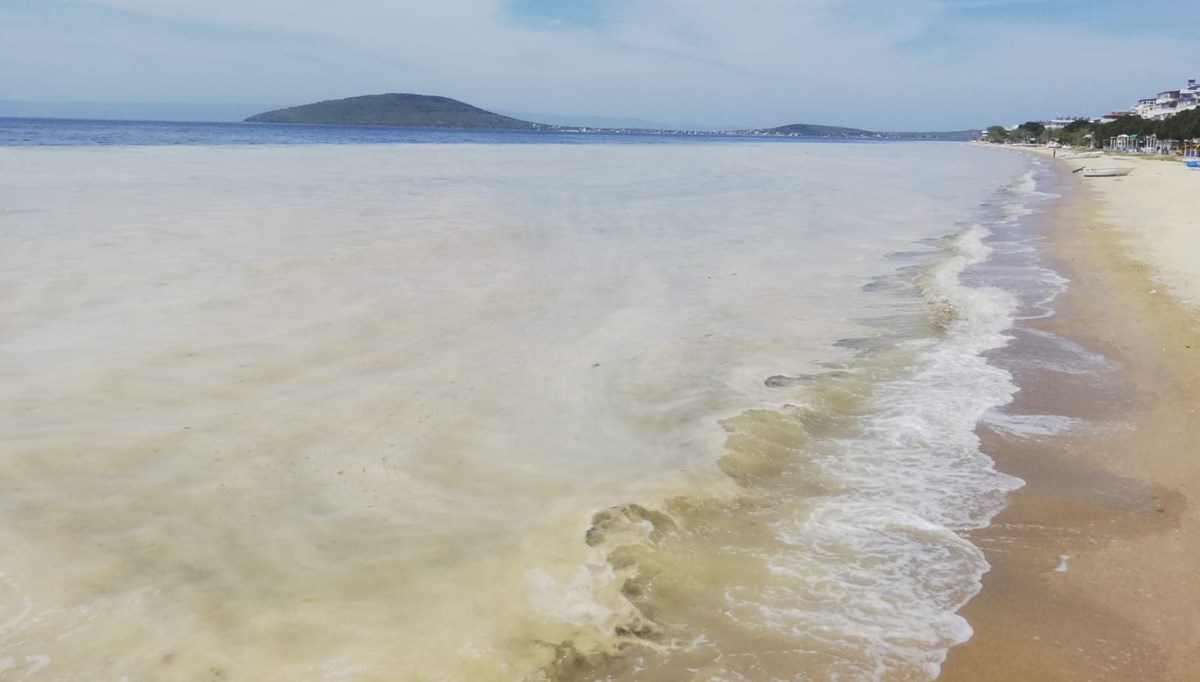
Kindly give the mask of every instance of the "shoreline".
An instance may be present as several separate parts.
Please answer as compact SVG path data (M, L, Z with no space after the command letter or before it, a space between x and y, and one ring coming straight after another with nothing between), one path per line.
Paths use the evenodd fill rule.
M1076 381L1033 373L1016 377L1021 388L1012 407L1024 413L1062 414L1088 423L1068 434L1043 438L1015 438L980 425L983 448L995 461L998 470L1024 478L1026 486L1010 495L1008 506L988 527L967 535L984 550L992 569L984 578L982 592L960 611L976 631L971 640L950 650L939 679L948 681L1027 680L1193 680L1200 669L1200 582L1193 577L1200 560L1200 437L1195 433L1200 400L1200 324L1194 305L1200 265L1185 261L1193 237L1180 229L1190 221L1180 183L1200 180L1156 161L1122 158L1117 165L1136 165L1135 174L1119 180L1066 178L1076 189L1049 214L1047 263L1072 281L1067 291L1055 303L1056 315L1025 326L1059 335L1116 362L1099 392L1093 374ZM1007 352L1020 355L1035 340L1017 335Z

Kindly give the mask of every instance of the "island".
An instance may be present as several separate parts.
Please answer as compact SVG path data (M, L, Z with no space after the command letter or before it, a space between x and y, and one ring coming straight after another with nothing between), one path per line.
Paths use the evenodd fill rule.
M547 126L501 115L446 97L406 93L389 93L323 101L260 113L247 118L245 122L344 125L368 125L480 129L536 130Z

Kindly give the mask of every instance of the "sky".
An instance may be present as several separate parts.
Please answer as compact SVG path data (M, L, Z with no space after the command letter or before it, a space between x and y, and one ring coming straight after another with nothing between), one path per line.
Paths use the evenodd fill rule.
M967 129L1068 115L1099 115L1200 77L1200 0L597 0L0 0L0 100L43 102L104 102L291 105L364 94L407 92L448 96L492 110L635 118L661 123L737 128L813 123L896 131Z

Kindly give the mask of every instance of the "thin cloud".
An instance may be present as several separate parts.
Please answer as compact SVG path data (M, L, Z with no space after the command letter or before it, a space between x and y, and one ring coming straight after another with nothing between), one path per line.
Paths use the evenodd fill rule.
M1120 35L1057 21L1049 9L1041 22L1027 22L989 10L1023 4L1023 0L752 0L734 5L716 0L609 0L582 6L539 0L442 0L432 3L373 0L258 0L252 4L230 0L17 0L0 9L0 60L15 66L0 86L0 98L95 99L162 101L270 101L287 104L373 92L404 91L442 94L496 109L577 113L746 127L810 121L879 129L959 128L1073 112L1097 113L1195 74L1178 73L1178 54L1187 54L1183 29L1156 33L1151 47L1145 34ZM104 21L78 21L87 12L104 12Z

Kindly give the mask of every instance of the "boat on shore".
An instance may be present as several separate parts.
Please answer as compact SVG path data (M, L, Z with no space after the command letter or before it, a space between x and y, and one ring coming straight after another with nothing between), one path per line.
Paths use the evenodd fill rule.
M1072 172L1081 173L1085 177L1119 177L1128 175L1133 171L1133 167L1082 167Z
M1069 159L1098 158L1103 156L1105 152L1099 151L1091 151L1089 152L1079 152L1062 155L1060 158Z

